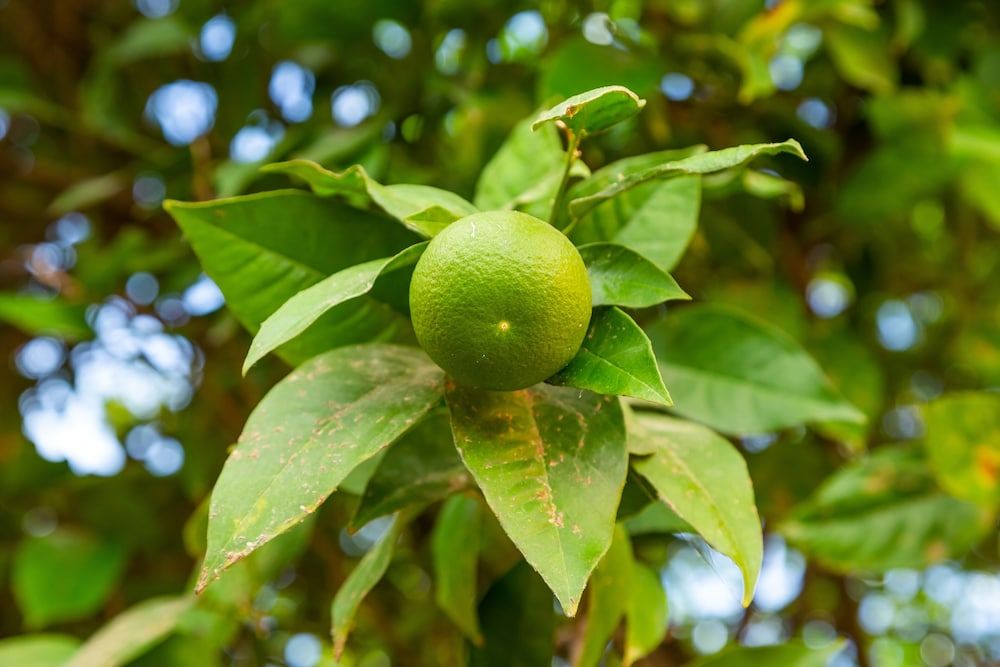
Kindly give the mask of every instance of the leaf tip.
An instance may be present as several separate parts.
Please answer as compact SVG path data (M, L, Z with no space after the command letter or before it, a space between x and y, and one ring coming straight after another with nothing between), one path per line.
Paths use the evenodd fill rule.
M794 154L798 157L804 161L808 162L809 159L800 143L796 140L790 137L785 143L790 146L794 149Z

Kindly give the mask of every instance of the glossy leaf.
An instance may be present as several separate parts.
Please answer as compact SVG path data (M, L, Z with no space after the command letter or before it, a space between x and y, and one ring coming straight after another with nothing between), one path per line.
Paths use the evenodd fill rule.
M555 629L555 618L551 594L541 579L525 562L522 561L491 586L479 607L479 613L484 639L483 645L472 649L469 662L470 667L551 667L553 656L553 637Z
M631 545L626 531L619 524L616 528L611 546L595 570L590 580L587 591L588 598L586 619L579 651L573 660L574 667L595 667L599 664L609 641L628 608L634 565Z
M331 607L331 634L334 644L334 656L339 660L354 622L354 618L363 599L382 578L390 564L400 532L406 521L398 515L392 519L386 531L357 564L335 595Z
M552 384L576 387L608 395L624 395L642 399L668 406L673 405L670 396L663 383L650 342L640 327L625 313L617 307L599 309L594 312L584 341L576 356L561 370L549 380Z
M589 575L611 543L615 517L627 470L624 423L618 399L544 384L515 392L489 392L449 384L447 395L456 445L465 463L507 534L553 591L568 615L574 614Z
M750 603L762 563L763 539L751 481L743 457L729 442L704 426L654 413L638 413L630 424L630 452L642 457L634 460L632 465L655 489L660 499L689 524L714 548L733 560L742 572L744 583L743 605Z
M435 411L404 435L386 451L365 488L359 505L351 522L354 527L359 527L371 520L411 506L424 504L440 500L470 484L471 480L455 449L446 412Z
M28 628L39 628L55 622L80 619L97 611L109 597L125 566L125 552L119 545L98 539L86 534L60 530L44 537L26 539L19 544L13 558L12 577L12 588L15 599Z
M419 215L431 207L437 207L452 214L457 219L478 211L475 206L452 192L429 186L412 184L382 185L372 179L361 165L355 165L340 173L329 171L313 161L299 159L262 166L263 172L288 174L305 181L316 194L322 196L344 195L368 198L389 215L402 223L408 228L426 238L432 237L448 224L439 220L428 220L426 214Z
M212 495L207 552L196 588L199 592L225 569L314 512L351 470L405 433L440 401L443 383L442 373L419 349L374 344L337 349L311 359L276 385L251 414L235 449L227 460Z
M955 497L989 506L1000 502L1000 394L968 392L943 396L928 405L925 410L925 445L929 455L931 468L944 489Z
M689 667L756 667L762 665L771 665L785 667L826 667L831 659L843 649L842 642L834 642L823 648L809 648L798 641L788 644L753 647L735 647L710 656L704 657L689 663Z
M87 640L64 667L119 667L128 663L162 640L176 628L182 617L192 606L193 599L189 596L153 598L142 602L121 613Z
M475 498L463 495L453 495L441 507L433 532L431 544L437 604L468 639L477 644L483 643L476 608L478 599L477 580L477 571L482 528L482 506Z
M748 434L762 433L810 422L837 421L864 423L865 416L837 393L814 360L792 339L781 331L757 319L728 308L708 304L681 309L647 329L664 378L671 388L676 412L727 433Z
M71 656L75 653L80 643L78 639L72 636L57 634L28 634L0 639L0 665L7 665L19 667L63 667Z
M563 149L554 127L545 127L535 131L531 130L532 119L528 118L518 123L497 152L483 168L476 185L475 205L483 210L494 210L515 208L527 199L537 199L531 193L542 183L553 181L549 189L553 196L558 184L555 180L561 177L564 161Z
M57 299L41 298L24 294L0 292L0 321L13 326L28 334L35 335L53 334L74 340L89 337L92 333L85 320L85 308Z
M536 130L547 123L561 122L575 134L580 137L599 133L636 115L645 105L645 101L625 86L606 86L575 95L540 114L532 124L532 129Z
M282 190L199 203L166 202L164 206L187 236L206 273L216 282L226 297L227 307L251 333L256 333L262 322L295 294L348 267L358 263L392 255L412 245L419 238L382 217L300 191ZM297 363L337 346L390 338L410 325L404 317L385 304L366 295L331 309L303 334L277 351L286 361Z
M941 493L935 486L925 463L916 453L900 447L885 447L866 458L839 470L823 483L812 498L781 526L781 530L791 543L828 568L840 572L882 572L895 568L920 568L950 558L961 556L985 536L991 525L991 513Z
M344 269L300 292L287 301L262 323L260 328L253 340L243 366L244 374L258 361L272 351L303 333L326 313L337 306L367 293L372 290L378 278L383 274L414 265L426 247L426 242L405 249L393 256L374 260Z
M807 159L799 143L792 138L784 142L765 144L746 145L702 153L668 162L626 175L623 179L610 184L594 194L575 198L570 201L569 207L572 217L579 218L601 203L644 183L655 180L686 175L706 174L741 166L760 156L788 153L803 159Z
M627 667L653 651L663 640L667 630L668 602L662 583L657 573L644 564L636 562L633 567L626 609L626 622L625 645L623 664Z
M578 248L587 267L592 291L592 302L594 306L613 305L631 308L641 308L655 305L671 300L685 300L690 298L670 275L636 252L624 246L611 243L593 243Z

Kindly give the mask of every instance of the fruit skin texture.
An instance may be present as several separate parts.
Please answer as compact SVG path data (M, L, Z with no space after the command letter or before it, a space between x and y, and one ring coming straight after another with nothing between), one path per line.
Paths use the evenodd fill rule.
M591 314L592 297L586 268L578 251L561 232L535 217L514 210L476 213L450 224L432 240L414 270L410 290L411 317L418 341L430 357L459 383L490 390L512 391L540 383L567 364L578 352L587 330Z

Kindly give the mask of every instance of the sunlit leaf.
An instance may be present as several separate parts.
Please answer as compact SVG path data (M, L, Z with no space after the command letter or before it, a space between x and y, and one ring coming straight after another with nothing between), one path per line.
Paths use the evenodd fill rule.
M464 461L507 534L557 596L567 614L574 615L589 574L610 545L617 508L625 480L627 463L623 416L617 399L570 388L558 388L543 384L516 392L491 392L450 385L446 392L456 444Z
M478 596L477 583L477 570L482 528L482 513L484 509L476 499L465 495L454 495L443 504L437 518L432 537L432 553L436 599L438 605L467 637L476 644L482 644L482 639L476 608Z
M671 161L629 174L619 181L610 184L596 193L572 199L569 205L571 215L575 218L580 218L601 203L646 182L686 175L707 174L744 165L759 156L786 153L794 155L804 160L807 159L799 143L792 138L780 143L745 145L707 152Z
M925 445L930 457L931 468L943 487L955 497L989 506L1000 502L1000 393L973 393L969 392L943 396L929 404L925 410Z
M483 168L476 185L475 205L483 210L493 210L515 208L526 200L544 198L545 193L529 196L541 183L552 182L547 187L548 196L553 196L558 185L557 179L561 176L564 163L563 149L554 127L545 127L535 131L531 130L532 119L528 118L518 123L497 152Z
M669 300L690 299L670 275L642 256L626 247L611 243L595 243L579 247L580 254L587 266L592 292L592 302L594 306L613 305L631 308L642 308L658 304Z
M351 195L368 198L388 214L416 233L428 239L439 232L447 223L417 215L430 207L437 207L453 214L457 219L479 211L472 204L452 192L429 186L408 184L382 185L371 178L362 166L356 165L342 172L332 172L314 162L299 159L262 166L262 171L273 173L283 173L302 179L320 196Z
M627 120L637 114L645 105L645 101L626 87L617 85L602 87L575 95L541 113L532 124L532 129L536 130L546 124L559 122L566 126L572 133L580 137L600 133L621 122Z
M32 335L52 334L75 340L89 337L92 333L85 320L85 307L68 303L58 298L49 299L23 294L0 292L0 320Z
M368 482L352 521L352 526L359 527L373 519L407 507L437 501L470 484L469 476L455 449L446 412L435 412L415 426L388 449Z
M642 456L633 461L633 468L651 483L661 500L689 524L714 548L732 559L741 570L744 582L743 605L750 603L762 563L763 542L760 521L756 509L752 484L743 457L729 442L706 427L654 413L638 413L630 424L630 452Z
M155 598L144 601L124 611L89 638L64 667L119 667L128 663L162 640L176 628L181 618L192 605L193 599L189 596Z
M354 618L363 599L381 579L387 570L392 558L396 542L405 523L405 518L395 515L386 531L362 558L336 593L331 606L331 634L334 644L334 654L339 660L354 622Z
M945 495L936 488L925 463L916 453L900 447L885 447L866 458L841 469L825 481L809 502L799 508L781 528L784 535L798 548L830 569L841 572L881 572L895 568L917 568L962 555L984 537L991 525L991 513L979 510L976 506Z
M647 329L662 372L675 401L674 409L682 415L700 421L726 433L743 434L762 433L810 422L833 421L864 423L865 416L837 393L814 360L791 338L776 328L740 312L719 306L699 305L679 310Z
M28 634L19 636L11 637L0 640L0 665L9 665L19 667L63 667L71 656L75 653L80 643L78 639L72 636L56 634Z
M322 316L337 306L367 293L375 286L377 280L382 274L415 264L426 247L426 242L407 248L393 256L374 260L344 269L300 292L287 301L262 323L251 345L243 366L244 374L258 361L272 351L303 333Z
M470 667L551 667L553 656L553 636L555 629L555 618L551 594L542 580L526 563L522 561L492 585L478 608L484 639L483 645L472 649L469 662Z
M419 238L382 217L300 191L284 190L198 203L166 202L163 207L174 217L188 238L205 271L222 289L228 307L251 333L256 333L262 322L294 295L337 272L358 263L392 255L414 244ZM390 338L409 326L406 319L387 305L366 295L334 307L295 340L280 348L277 354L293 364L338 346Z
M650 653L663 641L667 628L668 602L661 580L657 573L644 564L636 562L633 567L626 614L625 646L623 664L627 667Z
M670 406L672 401L660 375L650 342L640 327L625 313L616 307L599 309L594 312L587 334L579 351L569 364L548 380L552 383L581 388L608 395L625 395Z
M12 577L12 591L28 628L39 628L55 622L74 620L85 617L97 611L110 595L125 566L125 553L120 545L98 539L87 534L61 530L44 537L29 538L19 544L13 558Z
M420 351L413 348L375 344L337 349L309 360L274 387L251 414L238 443L226 463L213 492L210 513L207 553L196 588L199 592L225 569L314 512L351 470L402 435L440 401L443 388L442 372Z
M616 528L611 546L594 571L587 589L587 613L579 653L574 656L573 663L574 667L596 667L601 660L609 641L628 608L634 567L631 545L626 531L619 524Z

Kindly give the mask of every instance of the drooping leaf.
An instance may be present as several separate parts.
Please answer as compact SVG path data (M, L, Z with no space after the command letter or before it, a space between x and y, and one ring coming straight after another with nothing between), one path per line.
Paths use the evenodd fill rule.
M415 426L388 449L368 482L359 505L351 522L353 527L359 527L371 520L411 506L440 500L470 484L471 480L455 449L446 411L436 411Z
M489 392L449 384L446 394L457 448L501 525L532 566L540 573L570 616L574 614L589 575L611 543L617 507L625 480L627 463L624 424L618 399L544 384L515 392Z
M552 384L576 387L608 395L624 395L642 399L668 406L672 405L671 398L663 383L650 342L640 327L625 313L616 307L599 309L595 311L582 345L576 356L561 370L549 380Z
M300 191L282 190L199 203L165 202L164 207L173 216L190 241L207 275L217 283L226 298L227 306L250 332L255 334L263 321L295 294L337 272L355 264L391 255L413 245L419 238L382 217ZM278 350L279 356L294 364L340 345L387 339L408 326L407 319L388 306L366 295L331 309L303 334Z
M80 643L78 639L72 636L57 634L29 634L11 637L0 640L0 665L9 665L19 667L62 667L76 651Z
M943 396L928 405L925 410L925 445L929 455L931 468L943 488L958 498L989 506L1000 502L1000 394L968 392Z
M125 566L125 553L120 545L98 539L88 534L59 530L47 536L23 540L18 546L13 558L12 577L12 589L27 628L35 629L55 622L74 620L88 616L99 609L111 593Z
M689 663L689 667L756 667L762 665L771 665L785 667L825 667L833 657L843 649L842 642L833 642L827 647L812 649L797 641L788 644L754 647L735 647L710 656L704 657Z
M592 291L592 302L594 306L611 305L633 308L641 308L651 306L671 300L690 299L670 275L645 258L627 247L611 243L595 243L582 246L578 249L587 267Z
M437 604L468 639L479 645L483 644L476 608L478 596L477 583L477 570L482 528L482 506L476 499L465 495L454 495L444 503L438 515L432 536L432 553Z
M421 351L408 347L373 344L336 349L309 360L276 385L251 414L239 441L225 465L212 494L207 553L196 588L201 590L225 569L311 514L336 488L349 472L398 438L440 402L444 375Z
M744 165L759 156L788 153L803 159L807 159L799 143L793 139L778 143L745 145L707 152L668 162L629 174L622 179L608 185L596 193L572 199L569 205L570 215L575 218L580 218L599 204L637 186L650 181L686 175L707 174Z
M709 305L699 305L679 310L647 329L665 381L669 383L677 412L726 433L751 434L766 432L810 422L837 421L864 423L865 416L836 392L813 359L790 337L768 324L729 308Z
M176 628L182 617L191 607L193 600L190 596L152 598L135 605L117 616L87 640L64 667L119 667L128 663L162 640Z
M634 187L595 207L577 221L569 235L579 245L601 242L613 242L628 247L652 262L663 271L671 270L683 254L697 226L701 194L701 178L697 176L680 176L663 181L653 181ZM571 200L593 195L634 174L641 173L660 164L669 163L703 153L707 150L705 146L697 145L691 147L645 154L616 161L602 168L589 177L571 186L567 198Z
M336 593L331 606L331 634L334 645L334 655L339 660L354 622L354 618L363 599L383 577L391 561L396 543L402 529L406 522L405 518L398 515L393 517L387 530L362 558Z
M534 190L539 184L561 177L564 161L563 149L554 127L545 127L533 132L531 128L532 119L528 118L518 123L497 152L484 167L476 184L475 205L483 210L493 210L515 208L525 200L526 194ZM554 182L550 188L553 194L558 184Z
M482 647L472 647L469 663L470 667L551 667L553 655L553 636L555 628L555 618L551 594L543 582L527 563L522 561L491 586L479 607L479 615L483 631L484 641Z
M413 231L426 238L433 237L451 221L442 222L439 217L429 219L425 212L429 207L437 207L452 214L457 219L479 211L475 206L452 192L429 186L412 184L382 185L372 179L361 165L355 165L340 173L329 171L313 161L299 159L262 166L261 170L270 173L283 173L302 179L320 196L346 195L360 196L369 199L389 215Z
M636 562L633 566L626 616L625 646L623 664L628 667L637 660L649 654L662 642L667 629L668 607L666 594L659 576L646 565Z
M244 374L258 361L272 351L303 333L326 313L337 306L370 292L381 275L415 264L426 247L426 242L405 249L393 256L374 260L344 269L298 293L287 301L262 323L259 330L253 340L243 366Z
M925 462L914 452L901 447L883 447L868 457L841 469L825 481L808 502L800 508L779 528L791 543L828 568L840 572L881 572L895 568L919 568L964 554L982 538L990 528L992 513L941 493L935 486Z
M85 338L92 333L85 320L85 307L70 304L60 299L47 299L34 296L10 293L0 293L0 320L32 335L53 334L73 340Z
M621 122L627 120L637 114L645 105L646 101L624 86L615 85L602 87L575 95L541 113L532 124L533 131L549 123L561 122L574 134L581 137L600 133Z
M624 527L617 525L610 548L594 571L587 589L587 615L578 655L574 656L573 663L574 667L596 667L601 660L609 641L628 608L634 565L631 544Z
M633 461L633 468L652 484L661 500L689 524L714 548L733 560L742 572L744 583L743 605L750 603L762 563L763 539L751 481L743 457L729 442L704 426L654 413L638 413L630 423L630 452L642 457Z

